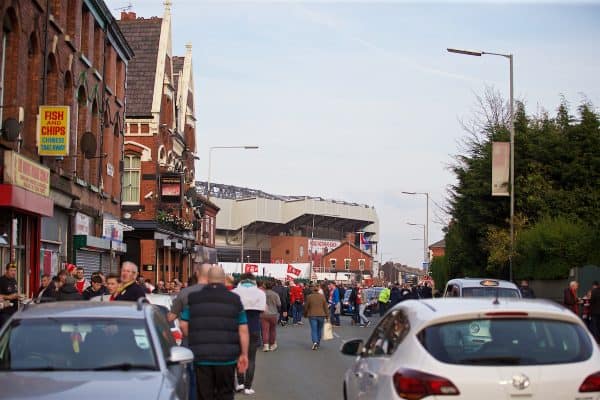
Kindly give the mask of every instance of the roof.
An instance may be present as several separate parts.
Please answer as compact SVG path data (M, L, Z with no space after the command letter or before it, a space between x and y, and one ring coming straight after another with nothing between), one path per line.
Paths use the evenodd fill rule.
M361 253L365 255L367 257L372 259L373 257L372 255L368 253L354 245L346 241L344 242L343 242L337 247L322 256L325 257L332 254L340 249L346 245L348 245L357 250Z
M483 314L493 312L525 312L529 315L534 315L547 318L554 318L577 323L581 321L576 315L561 305L553 301L537 299L498 298L498 304L494 304L495 298L462 298L445 298L421 300L407 300L400 303L393 308L409 308L414 312L413 318L421 322L419 325L438 323L435 321L451 319L454 315L458 319L463 317L468 318L480 318ZM508 314L503 317L510 317Z
M31 305L14 315L17 318L42 318L53 317L70 318L101 317L130 318L144 319L144 313L140 312L137 307L137 303L124 301L108 302L72 301L65 301L61 302L56 302L37 304Z
M123 34L132 48L135 55L132 61L129 62L127 71L126 112L126 117L144 117L151 116L152 105L154 94L154 86L156 74L158 52L163 18L153 17L149 19L140 18L133 20L119 20L118 24Z
M445 239L443 239L434 243L429 246L430 250L432 248L445 248Z

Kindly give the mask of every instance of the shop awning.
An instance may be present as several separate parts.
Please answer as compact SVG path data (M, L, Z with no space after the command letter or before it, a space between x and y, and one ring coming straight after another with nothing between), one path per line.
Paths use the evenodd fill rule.
M102 252L107 252L111 250L111 240L106 239L93 236L89 235L74 235L73 240L74 248L77 250L82 250Z
M52 199L40 195L11 184L0 184L0 207L10 207L34 214L49 217L53 217L53 203Z

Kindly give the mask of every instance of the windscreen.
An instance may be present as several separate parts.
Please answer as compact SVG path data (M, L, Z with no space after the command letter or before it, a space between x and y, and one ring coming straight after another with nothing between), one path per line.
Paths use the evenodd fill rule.
M418 336L421 343L430 354L439 361L452 364L475 365L538 365L570 363L584 361L591 356L593 347L591 341L583 328L578 325L561 321L542 319L476 319L445 323L428 327L421 331Z
M45 319L14 320L0 338L0 370L7 371L27 370L42 371L67 370L125 370L142 369L153 370L157 369L152 343L144 320L132 319L80 319L49 318Z
M462 297L504 297L519 298L520 294L517 290L508 288L490 287L468 287L462 289Z

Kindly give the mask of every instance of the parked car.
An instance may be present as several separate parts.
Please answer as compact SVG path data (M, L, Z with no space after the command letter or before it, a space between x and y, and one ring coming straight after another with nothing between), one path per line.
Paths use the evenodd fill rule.
M363 289L365 292L368 303L365 311L365 315L368 316L378 311L378 301L377 301L379 294L383 288L381 287L375 287L371 288L367 288ZM350 304L349 297L350 299L351 290L347 289L344 295L344 298L342 302L342 315L354 315L354 308L352 304Z
M360 339L344 342L341 353L358 357L345 374L343 385L344 399L413 399L430 398L441 399L451 395L458 399L487 400L520 398L537 399L600 399L600 349L580 318L560 305L545 300L499 299L451 299L406 300L392 308L374 329L366 342Z
M188 399L189 384L186 365L193 361L193 353L188 349L177 346L172 336L166 319L156 306L140 301L138 302L62 302L33 305L14 314L0 332L0 383L2 398L49 400L106 397L108 389L111 399L149 398L156 399Z
M171 309L173 301L175 296L167 294L147 294L146 297L150 303L156 305L164 316L167 318L167 315ZM173 337L177 344L177 345L181 345L183 337L183 334L180 328L178 318L169 323Z
M517 286L514 283L507 281L495 279L477 278L463 278L461 279L453 279L447 282L444 292L444 297L503 297L522 298L521 293Z

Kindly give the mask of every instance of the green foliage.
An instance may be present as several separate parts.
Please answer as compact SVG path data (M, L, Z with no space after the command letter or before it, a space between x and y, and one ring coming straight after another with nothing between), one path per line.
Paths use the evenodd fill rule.
M581 265L598 263L600 259L600 252L597 247L597 234L591 226L580 221L574 221L564 216L557 217L545 217L531 228L521 234L516 244L520 256L516 259L515 278L557 279L564 278L569 275L570 268Z
M534 228L543 220L548 225L552 221L585 221L589 236L598 238L600 229L600 128L600 117L591 104L584 102L577 108L577 117L570 115L568 103L562 98L555 118L550 118L546 112L533 116L527 115L523 104L517 102L515 118L515 213L520 219L515 221L515 234L518 239L518 231L523 230L524 239L513 258L515 267L531 278L554 276L564 277L570 267L581 265L588 260L576 247L566 252L555 252L548 249L560 247L559 241L569 237L557 235L544 237L544 252L538 246L543 242L534 242L528 231L538 232ZM475 122L465 126L468 134L463 142L463 154L457 156L451 168L458 182L450 188L449 201L452 219L446 233L446 258L449 277L472 276L508 277L509 233L509 198L491 196L491 141L508 141L508 125L504 103L498 94L488 90L483 98L478 99L482 111L477 112ZM553 261L544 261L550 270L539 265L544 254L553 254ZM576 230L572 230L558 230L565 235Z
M446 256L437 256L432 259L429 269L430 270L432 279L434 280L436 289L443 290L449 278L448 264Z

